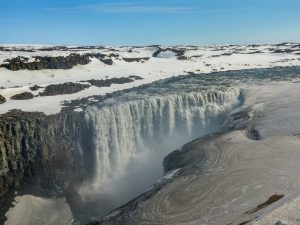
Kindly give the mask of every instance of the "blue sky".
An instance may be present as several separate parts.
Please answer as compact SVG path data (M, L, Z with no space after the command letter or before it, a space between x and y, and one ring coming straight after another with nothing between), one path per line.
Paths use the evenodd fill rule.
M212 44L271 43L288 41L293 42L300 42L300 0L109 0L0 0L0 43L52 44L104 45L134 45L167 44L171 45L180 44L191 45Z

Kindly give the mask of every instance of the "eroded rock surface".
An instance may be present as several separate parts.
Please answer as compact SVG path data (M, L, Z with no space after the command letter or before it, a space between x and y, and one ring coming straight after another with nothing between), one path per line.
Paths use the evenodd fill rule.
M0 95L0 104L2 104L6 102L6 100L4 96Z
M56 84L47 86L44 91L40 93L40 96L51 96L67 94L71 94L79 92L91 86L87 84L74 83L68 82L70 83Z
M85 65L91 62L91 58L95 58L107 65L112 65L113 63L112 59L108 58L104 55L99 53L94 54L90 53L82 54L72 53L71 55L65 56L49 57L51 56L35 56L33 61L31 61L26 57L22 57L18 56L18 57L6 60L6 62L0 66L8 69L13 71L24 70L33 70L54 69L70 69L78 65Z
M17 94L11 97L11 99L16 100L26 100L34 98L34 95L32 93L28 92L22 92L24 93Z
M124 61L129 62L142 62L142 63L147 61L151 58L149 57L142 57L140 58L123 58Z

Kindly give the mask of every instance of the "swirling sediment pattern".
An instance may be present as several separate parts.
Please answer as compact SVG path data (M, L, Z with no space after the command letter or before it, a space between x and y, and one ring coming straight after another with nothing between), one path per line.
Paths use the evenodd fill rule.
M298 137L294 136L270 137L259 141L247 139L246 131L236 131L199 141L182 148L185 159L178 160L185 160L186 164L172 179L160 184L147 194L136 199L124 207L119 209L117 215L104 217L103 224L195 224L241 224L246 221L251 221L263 212L268 212L284 202L288 201L299 194L300 180L299 176L300 166L296 159L300 157L299 145L300 141ZM255 212L249 213L275 193L284 195L283 199ZM285 143L289 143L288 148Z

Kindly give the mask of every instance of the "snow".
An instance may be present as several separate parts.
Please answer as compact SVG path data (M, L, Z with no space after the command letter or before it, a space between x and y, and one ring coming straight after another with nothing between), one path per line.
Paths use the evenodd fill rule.
M242 69L276 67L275 66L300 66L300 56L292 53L273 53L269 50L272 46L268 45L255 47L255 49L247 46L215 46L193 47L174 47L172 48L186 49L185 54L188 58L187 60L179 60L175 57L175 53L169 50L161 52L157 58L151 55L158 49L154 47L106 47L103 49L71 49L75 46L68 46L68 50L41 51L39 49L50 46L35 46L9 46L12 51L0 51L0 65L4 60L20 56L28 57L30 61L35 56L67 56L73 52L80 54L86 53L119 54L119 59L113 58L114 65L106 65L93 57L88 65L80 65L68 70L44 70L30 71L26 70L18 71L11 71L4 68L0 68L0 89L0 94L7 98L7 102L0 106L0 114L5 113L13 109L20 109L26 111L37 111L49 114L57 113L61 110L63 101L68 101L93 95L101 95L119 90L130 88L158 80L180 75L188 74L188 72L199 73L208 73L214 71L239 70ZM116 77L127 77L131 75L136 75L143 78L132 83L128 83L120 85L113 85L107 88L98 88L92 87L75 94L46 97L36 97L31 100L16 101L10 100L10 96L27 91L31 92L28 88L34 85L45 87L48 85L69 82L77 82L92 79L104 79ZM138 58L141 57L151 57L147 62L126 62L122 58ZM261 51L264 53L249 54L245 54L254 51ZM294 47L286 46L281 46L280 49L287 49ZM31 50L35 52L20 51L20 49ZM161 47L163 50L169 47ZM34 93L36 96L39 91Z
M290 135L297 134L300 130L300 123L295 122L300 120L300 106L299 102L300 90L300 83L282 82L272 82L264 85L248 86L244 91L245 99L245 103L243 107L251 106L254 116L253 120L255 121L254 125L260 132L262 138L270 136L281 135Z

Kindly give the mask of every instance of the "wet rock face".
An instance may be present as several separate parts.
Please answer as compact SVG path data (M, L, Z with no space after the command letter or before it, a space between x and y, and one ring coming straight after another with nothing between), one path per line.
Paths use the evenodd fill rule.
M67 113L48 116L41 113L25 113L18 111L14 111L0 117L0 199L9 192L16 190L25 183L32 185L28 188L34 193L36 189L46 194L52 193L62 194L73 183L90 174L87 170L85 165L93 164L81 154L79 149L83 150L89 154L89 145L90 141L85 139L88 135L82 135L90 133L84 122L83 115L79 113Z
M73 53L67 56L47 57L35 56L33 62L29 61L29 58L23 57L17 57L12 59L6 60L6 63L1 65L0 66L8 69L13 71L24 70L31 70L54 69L70 69L78 65L85 65L91 62L90 58L96 58L104 63L108 65L112 65L113 63L112 59L108 58L104 58L107 56L98 53L96 54L86 53L88 54L77 54Z
M24 93L17 94L11 97L11 99L16 100L26 100L34 98L34 95L32 93L28 92L22 92Z
M0 104L2 104L6 102L6 100L4 96L0 95Z

